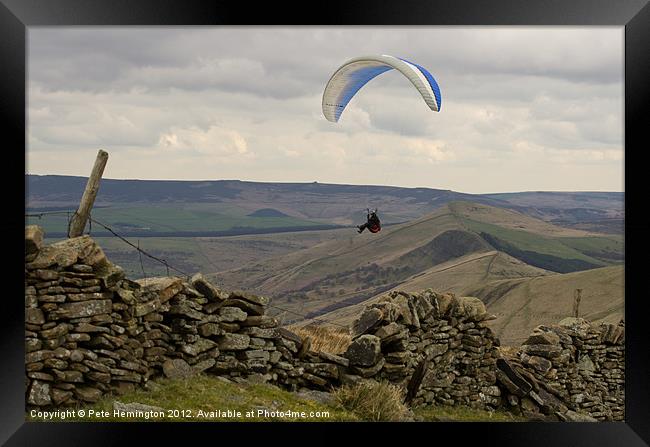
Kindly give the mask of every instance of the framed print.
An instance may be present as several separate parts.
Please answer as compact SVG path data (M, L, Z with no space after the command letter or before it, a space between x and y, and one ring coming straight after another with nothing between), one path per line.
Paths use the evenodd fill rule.
M5 214L7 291L2 329L2 441L10 445L89 443L111 446L128 436L188 436L184 430L248 440L253 431L268 430L267 440L292 434L298 443L335 429L375 434L405 429L466 441L506 444L646 445L650 439L643 298L646 223L644 218L643 141L648 105L648 1L574 2L341 2L314 9L199 1L92 2L3 0L0 5L2 68L1 106L6 147L10 207ZM24 185L24 201L12 192L17 182ZM24 272L14 258L24 249Z

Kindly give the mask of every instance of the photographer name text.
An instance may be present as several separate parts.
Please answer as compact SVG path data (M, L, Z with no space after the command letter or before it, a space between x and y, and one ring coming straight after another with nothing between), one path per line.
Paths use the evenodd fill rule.
M258 408L246 411L236 410L182 410L176 409L154 410L142 410L128 411L115 409L111 411L107 410L87 409L70 409L49 411L32 409L29 414L31 418L49 421L84 418L89 419L125 419L144 420L153 419L205 419L209 420L220 419L294 419L325 418L330 416L329 411L285 411Z

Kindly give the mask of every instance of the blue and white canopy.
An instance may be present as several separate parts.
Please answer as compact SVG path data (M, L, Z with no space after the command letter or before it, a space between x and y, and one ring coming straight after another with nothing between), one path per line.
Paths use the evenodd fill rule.
M323 114L330 122L337 122L346 106L355 94L367 83L378 75L395 68L410 80L412 84L416 87L431 110L440 112L441 102L441 96L439 86L431 74L423 67L407 60L387 55L353 58L338 68L329 81L323 94L322 105Z

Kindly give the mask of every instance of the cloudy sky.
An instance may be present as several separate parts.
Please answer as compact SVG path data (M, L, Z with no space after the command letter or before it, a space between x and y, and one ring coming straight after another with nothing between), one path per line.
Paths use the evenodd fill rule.
M66 28L29 28L28 33L28 174L88 175L99 147L110 152L104 178L173 179L231 179L280 182L311 182L431 187L474 193L538 190L623 191L623 28L429 27L422 28L350 27L322 27ZM374 54L389 54L411 60L429 69L439 83L442 94L442 112L431 112L410 82L394 69L374 79L353 98L337 124L328 122L321 113L321 94L331 74L348 58Z

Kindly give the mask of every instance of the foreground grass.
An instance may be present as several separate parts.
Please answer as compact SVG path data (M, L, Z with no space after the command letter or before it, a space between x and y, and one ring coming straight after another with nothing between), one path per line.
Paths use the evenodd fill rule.
M179 380L162 379L155 381L160 387L153 391L138 390L119 396L108 396L91 406L75 408L85 410L86 417L77 416L66 420L75 421L137 422L146 421L171 421L182 422L205 421L218 422L241 421L350 421L359 420L357 416L339 406L320 403L310 399L301 398L299 394L288 392L267 384L245 384L227 383L215 377L200 375L191 379ZM122 418L113 416L113 401L125 403L137 403L164 408L164 417L147 419L143 418ZM264 410L280 412L304 412L307 417L290 417L258 415L258 410ZM98 418L88 416L89 410L108 412L110 416ZM232 417L209 414L219 410L241 413ZM28 420L39 421L44 419L32 418L28 416ZM208 414L203 418L198 411Z
M457 406L427 406L413 409L414 414L420 419L425 421L440 422L526 422L526 418L501 410L492 412L481 410L473 409L469 407Z
M159 379L155 390L138 390L119 396L107 396L92 406L71 408L76 414L63 420L67 422L204 422L298 422L305 421L318 422L339 421L354 422L358 421L401 420L405 408L396 404L394 409L385 407L388 402L378 402L377 397L391 397L390 389L386 388L386 384L379 384L375 393L353 392L348 387L343 395L335 393L330 401L322 402L266 384L239 384L225 382L214 376L200 375L190 379L181 380ZM416 421L511 421L524 420L506 413L481 411L460 407L424 407L413 410ZM113 401L124 403L137 403L164 409L162 417L120 417L113 414ZM46 418L32 417L28 412L26 419L33 422L43 422ZM60 422L62 418L54 417L51 421ZM84 416L79 416L79 410L84 410ZM364 402L364 396L372 397ZM230 409L231 415L223 414ZM220 409L223 415L215 414ZM264 413L265 410L276 414Z

